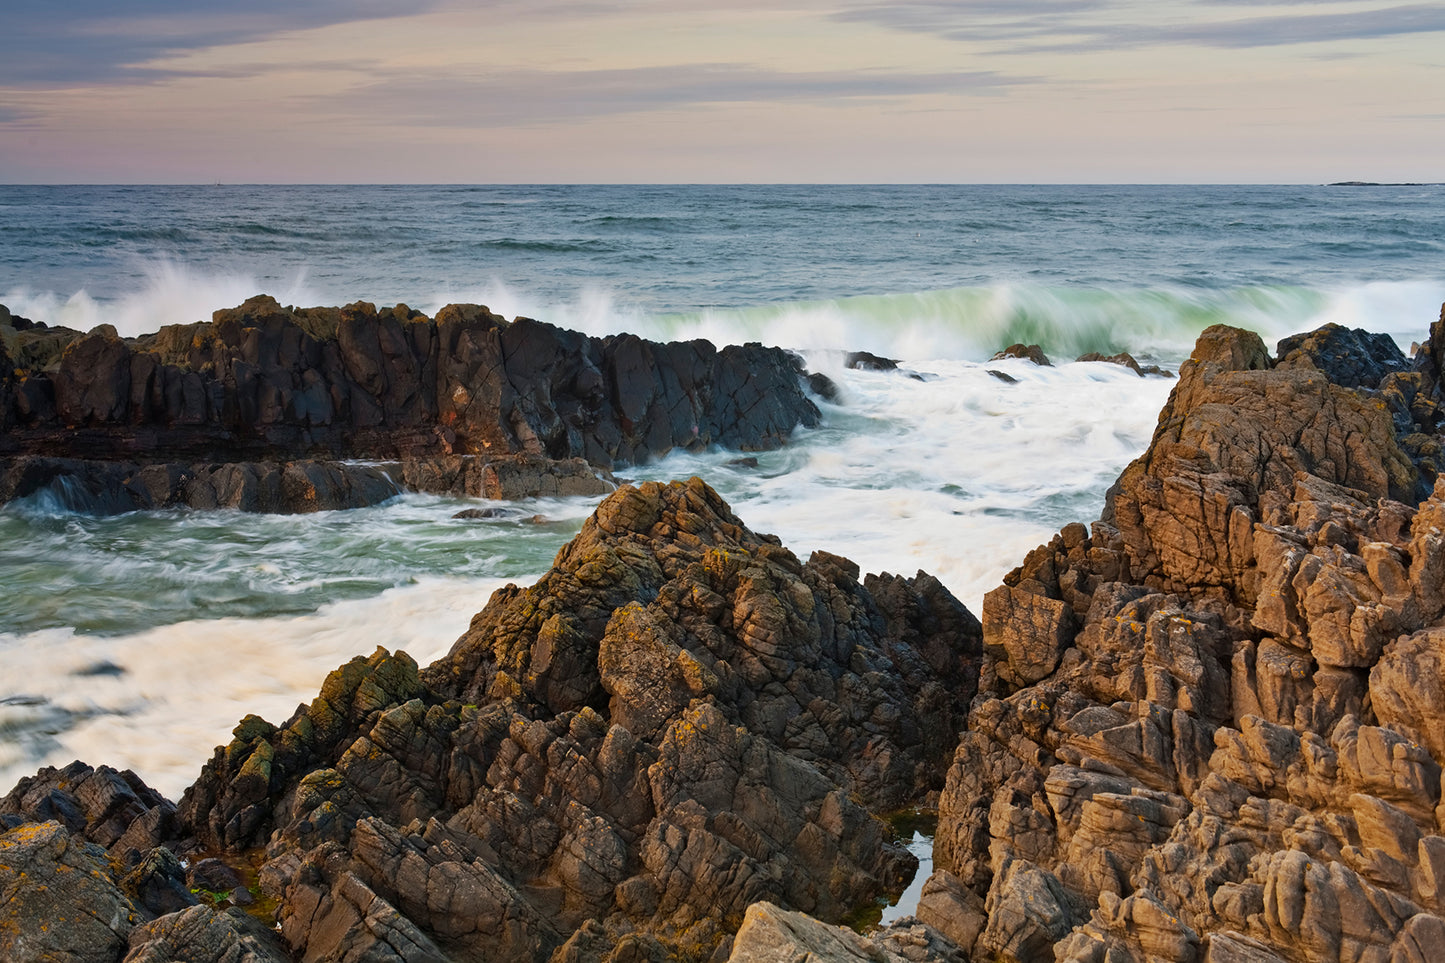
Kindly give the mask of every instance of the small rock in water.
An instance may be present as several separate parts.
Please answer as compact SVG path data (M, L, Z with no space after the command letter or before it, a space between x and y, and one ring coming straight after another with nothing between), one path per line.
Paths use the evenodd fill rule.
M1038 344L1028 345L1016 343L996 353L990 360L1002 360L1010 358L1019 358L1028 360L1039 366L1054 366Z
M727 467L743 469L755 469L759 467L759 460L755 457L744 457L731 460L725 463Z
M504 518L513 513L506 509L498 508L474 508L460 511L451 516L454 519L470 520Z
M849 352L846 357L845 362L846 367L852 369L874 371L889 371L894 370L899 366L895 360L881 357L865 351Z
M1001 381L1008 384L1014 384L1018 383L1018 379L1001 371L993 369L986 369L988 374Z
M122 667L107 660L101 660L76 670L72 674L78 677L120 676L125 674L126 670Z
M839 392L835 383L825 375L817 372L808 373L806 380L809 390L825 400L836 403L839 397Z
M1142 377L1148 375L1153 375L1167 377L1173 377L1173 373L1168 370L1156 365L1142 365L1131 355L1127 352L1122 352L1107 357L1098 352L1090 352L1076 358L1076 362L1099 362L1110 363L1128 367Z

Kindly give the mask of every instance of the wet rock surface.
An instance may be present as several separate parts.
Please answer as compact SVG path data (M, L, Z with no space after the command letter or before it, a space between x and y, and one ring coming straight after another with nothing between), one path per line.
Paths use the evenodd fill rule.
M1129 352L1122 352L1111 355L1104 355L1098 352L1088 352L1076 358L1076 362L1095 362L1116 364L1129 368L1142 377L1149 376L1174 377L1173 373L1157 365L1141 365Z
M1051 367L1052 363L1038 344L1027 345L1020 343L1015 343L995 353L990 360L994 361L1014 358L1027 360L1037 365Z
M1445 936L1437 851L1445 852L1441 799L1445 595L1441 588L1445 492L1418 436L1434 437L1439 392L1431 347L1412 364L1386 339L1333 326L1280 343L1275 360L1254 334L1220 326L1204 332L1162 414L1150 450L1122 473L1094 526L1072 525L1034 552L984 602L982 680L941 801L934 875L925 888L918 915L978 958L1025 961L1421 960L1439 957Z
M401 305L381 310L363 301L340 308L290 308L260 295L233 309L216 311L211 322L166 327L153 334L124 340L105 324L86 334L59 328L15 328L13 316L0 318L0 457L35 456L93 463L77 471L91 487L105 482L108 498L133 499L135 485L111 482L111 473L142 467L171 476L189 475L195 486L171 484L161 503L203 505L209 500L194 477L218 465L229 473L213 486L224 497L237 471L263 476L291 471L291 465L330 465L325 471L368 491L337 496L338 506L369 504L369 484L355 468L342 471L331 464L344 459L414 462L469 455L492 466L486 488L555 493L580 477L573 459L604 470L657 457L675 448L699 449L714 444L750 451L776 448L800 425L816 426L820 414L805 393L796 356L756 344L718 348L705 341L653 343L628 334L595 339L526 318L508 321L477 305L447 305L432 319ZM537 479L539 471L562 479L557 485Z

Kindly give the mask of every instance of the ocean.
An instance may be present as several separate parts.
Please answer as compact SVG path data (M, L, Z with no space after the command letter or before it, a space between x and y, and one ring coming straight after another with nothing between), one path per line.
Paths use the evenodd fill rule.
M110 322L124 335L199 320L263 291L293 305L404 302L426 312L464 300L595 334L629 331L660 340L761 341L796 349L840 385L838 403L821 402L825 423L746 467L728 450L676 455L619 472L634 480L703 476L752 528L778 535L801 557L818 548L853 558L867 571L933 572L977 613L984 593L1065 522L1094 520L1117 473L1146 447L1173 382L1112 365L1069 363L1080 353L1125 351L1173 370L1204 327L1221 321L1258 330L1266 342L1331 321L1391 334L1404 348L1423 338L1445 299L1445 187L1205 186L211 186L174 187L0 187L0 302L29 319L83 329ZM0 510L0 792L40 766L82 760L133 769L175 799L244 714L280 721L314 695L328 670L379 645L404 649L424 664L443 654L499 585L534 581L595 506L596 499L534 500L508 519L454 520L470 501L415 494L369 509L288 517L177 511L94 518L41 495ZM1055 367L987 359L1016 341L1040 343ZM900 360L902 373L844 369L847 350L865 350Z

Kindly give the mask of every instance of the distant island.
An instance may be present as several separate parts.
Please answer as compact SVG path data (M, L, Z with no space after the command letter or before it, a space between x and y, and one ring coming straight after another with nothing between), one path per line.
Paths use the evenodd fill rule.
M1326 185L1332 187L1370 187L1423 186L1441 186L1440 182L1379 182L1357 181L1334 182Z

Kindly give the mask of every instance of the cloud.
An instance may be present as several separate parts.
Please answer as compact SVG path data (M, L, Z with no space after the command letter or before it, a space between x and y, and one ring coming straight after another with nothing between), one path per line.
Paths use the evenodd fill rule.
M318 98L328 112L367 117L384 116L420 125L477 128L539 125L627 113L712 104L791 102L833 103L928 94L996 93L1012 86L1036 82L1032 78L987 71L906 73L875 71L784 72L732 63L712 63L617 69L568 71L514 70L482 77L420 76L410 74Z
M916 0L902 3L862 3L835 12L831 18L935 35L953 41L988 41L1013 44L1015 50L1027 52L1057 52L1165 45L1189 45L1220 48L1249 48L1368 40L1445 31L1445 5L1415 4L1349 11L1292 13L1218 20L1197 17L1146 23L1117 3L1098 0L1024 0L1017 4L988 0ZM1250 0L1208 0L1203 5L1237 6ZM1159 5L1146 8L1153 16L1170 8ZM1284 0L1286 4L1301 3L1305 0Z
M37 119L40 114L29 109L0 103L0 126L21 125Z
M382 0L310 0L304 4L286 0L251 0L243 4L211 0L129 0L122 4L109 0L68 0L61 6L50 0L7 0L3 23L6 39L4 56L0 56L0 87L19 88L65 87L121 80L155 80L179 73L146 65L158 59L200 49L252 41L288 31L414 14L439 2L434 0L402 5Z

